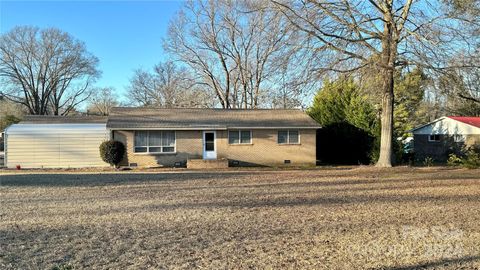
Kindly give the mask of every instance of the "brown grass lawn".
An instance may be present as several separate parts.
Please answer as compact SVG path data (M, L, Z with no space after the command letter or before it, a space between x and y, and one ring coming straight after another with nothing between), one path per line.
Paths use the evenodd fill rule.
M0 175L0 269L49 269L55 266L70 265L78 269L144 269L148 268L189 269L195 268L222 269L270 268L345 269L480 269L480 170L472 170L437 168L399 168L382 170L369 167L352 168L325 168L316 170L280 171L171 172L153 173L124 172L115 174L107 173L37 173Z

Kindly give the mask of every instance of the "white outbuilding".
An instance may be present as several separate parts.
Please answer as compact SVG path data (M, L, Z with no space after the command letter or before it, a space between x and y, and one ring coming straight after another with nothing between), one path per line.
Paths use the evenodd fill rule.
M39 116L30 116L18 124L12 125L5 130L5 165L9 168L15 168L19 166L22 168L69 168L92 167L105 167L109 165L101 160L99 152L99 147L102 142L109 139L109 133L106 127L106 118L100 117L71 117Z

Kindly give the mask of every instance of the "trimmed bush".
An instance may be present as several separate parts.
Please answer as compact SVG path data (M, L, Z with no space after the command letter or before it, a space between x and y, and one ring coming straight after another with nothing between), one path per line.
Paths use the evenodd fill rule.
M118 141L111 140L103 142L100 146L100 155L103 161L117 168L119 163L120 163L124 156L125 152L125 147L123 143Z

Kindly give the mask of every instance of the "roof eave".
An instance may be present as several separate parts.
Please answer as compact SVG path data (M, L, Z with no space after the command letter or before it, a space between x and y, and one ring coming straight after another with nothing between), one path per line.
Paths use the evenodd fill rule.
M314 130L323 128L320 126L283 126L261 127L246 127L240 126L218 127L109 127L107 124L107 129L112 130L182 130L186 131L191 130L218 130L241 129L253 129L251 130L260 129L264 130L275 129L310 129Z
M406 132L413 133L415 131L432 124L445 119L449 117L444 116L442 117L441 117L430 122L419 126L409 130Z
M225 127L109 127L107 124L107 129L112 130L127 130L125 131L132 130L182 130L186 131L191 130L227 130L227 128Z

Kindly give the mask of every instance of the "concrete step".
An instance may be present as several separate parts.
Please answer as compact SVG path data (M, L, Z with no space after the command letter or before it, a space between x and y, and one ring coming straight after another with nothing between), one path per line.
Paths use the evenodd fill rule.
M228 160L224 158L220 159L213 160L195 159L188 159L187 162L187 168L190 169L219 169L228 168Z

